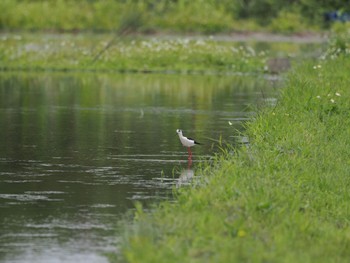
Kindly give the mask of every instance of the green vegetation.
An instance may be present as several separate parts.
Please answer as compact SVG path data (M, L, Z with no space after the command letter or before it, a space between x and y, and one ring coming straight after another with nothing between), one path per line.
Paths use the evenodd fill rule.
M250 139L250 146L237 149L228 149L214 159L212 164L195 171L201 183L175 192L177 202L163 202L150 213L145 213L139 205L135 215L135 224L129 229L123 249L123 255L128 262L348 262L350 255L350 200L349 187L350 125L349 74L350 62L347 50L315 63L307 62L290 73L277 104L273 106L269 105L252 121L247 124L245 135Z
M305 54L309 56L321 49L320 43L299 44L292 42L236 42L234 38L226 38L198 36L194 37L175 37L171 36L157 37L145 37L147 36L113 38L112 34L76 34L18 33L5 33L0 35L0 71L7 71L19 70L24 71L100 71L119 72L139 72L146 73L150 72L171 73L216 73L255 72L260 73L280 66L271 62L274 58L291 59L296 60Z
M349 56L350 54L350 23L337 23L332 27L331 36L329 40L329 47L326 53L325 54L324 58L334 58L340 55Z
M287 33L305 31L305 28L312 29L321 29L327 26L323 20L324 13L337 10L348 11L342 0L331 1L303 0L290 1L276 0L251 0L247 1L237 0L224 0L220 1L210 0L162 0L158 1L144 0L79 0L75 1L67 0L50 1L8 0L1 0L0 5L0 30L52 30L57 32L66 31L122 31L127 28L134 32L189 32L212 33L238 31L267 30Z
M349 190L350 122L349 118L350 104L349 76L350 60L348 24L336 24L332 27L336 35L330 42L330 47L319 62L307 62L290 73L277 105L267 106L247 126L244 136L250 139L250 146L237 149L229 147L195 172L199 179L196 185L175 192L177 202L163 202L150 213L145 213L141 207L137 206L135 222L128 230L122 251L124 259L130 262L333 262L348 262L350 255L350 197ZM0 31L22 31L77 32L81 31L114 32L124 36L130 33L177 32L195 32L211 34L221 32L264 30L287 33L300 32L306 29L320 30L328 26L323 21L323 12L344 9L344 1L323 1L322 5L316 0L290 1L275 0L223 1L205 0L149 1L145 0L105 1L86 0L72 1L67 0L51 1L1 0ZM267 54L248 47L237 47L228 42L219 42L210 40L135 39L121 38L111 44L109 35L48 35L14 34L0 35L0 70L94 70L142 72L156 71L161 72L261 72L266 68Z
M81 35L77 36L67 35L19 35L3 35L0 39L0 69L5 70L21 69L26 70L99 70L127 72L148 72L153 71L164 72L168 71L175 72L187 72L191 71L202 72L233 72L254 71L262 72L266 64L266 52L257 52L249 46L235 46L231 43L200 39L195 40L179 39L170 40L148 39L121 39L102 52L106 47L111 37L107 35Z

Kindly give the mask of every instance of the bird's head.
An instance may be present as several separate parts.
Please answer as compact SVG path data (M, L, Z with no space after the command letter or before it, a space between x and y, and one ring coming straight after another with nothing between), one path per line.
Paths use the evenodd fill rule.
M177 134L181 134L182 136L182 130L178 129L176 130Z

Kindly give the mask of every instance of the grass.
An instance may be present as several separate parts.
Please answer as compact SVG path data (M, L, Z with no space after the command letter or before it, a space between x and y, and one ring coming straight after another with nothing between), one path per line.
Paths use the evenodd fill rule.
M251 41L245 43L232 41L228 38L198 36L162 36L158 37L134 36L115 37L111 34L92 34L88 33L76 34L18 33L2 33L0 37L0 70L5 71L23 70L32 71L96 71L127 72L190 73L210 74L215 73L229 74L246 72L255 73L265 72L271 65L270 58L290 58L296 60L305 54L311 55L321 49L321 44L304 44L280 42L272 43Z
M186 72L190 71L201 72L260 72L264 71L267 56L266 52L258 52L248 46L240 46L227 42L214 41L207 38L191 40L185 38L177 39L165 39L137 38L131 39L123 38L116 41L99 56L100 51L105 49L111 39L111 35L93 35L87 34L75 35L66 35L24 34L20 35L12 34L5 34L0 37L0 70L13 70L17 69L28 70L94 70L144 72L154 71L163 72Z
M322 19L323 12L337 10L345 7L340 3L324 3L320 5L317 1L307 0L300 2L286 4L280 0L254 0L245 2L225 0L221 1L186 0L172 1L161 0L157 1L137 0L120 1L112 0L95 1L85 0L33 1L11 0L1 0L0 5L1 12L0 21L0 30L13 31L19 30L32 31L76 32L81 31L106 32L117 31L126 25L132 28L133 32L178 32L182 33L195 32L210 34L221 32L269 30L285 33L303 32L312 25L315 30L321 30L326 25Z
M305 63L290 73L276 106L268 106L253 120L247 124L246 136L250 138L250 146L246 148L234 149L235 155L230 154L232 148L216 157L211 166L205 165L195 173L203 180L200 187L194 186L175 192L177 202L163 202L150 213L145 213L139 205L135 214L134 224L128 229L122 250L124 259L128 262L348 262L350 255L350 196L349 192L350 178L350 135L350 101L349 78L350 60L347 56L341 55L314 63Z

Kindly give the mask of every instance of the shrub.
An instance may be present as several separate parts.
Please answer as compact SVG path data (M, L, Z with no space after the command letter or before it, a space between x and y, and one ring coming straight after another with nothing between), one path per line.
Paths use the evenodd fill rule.
M273 19L270 25L270 27L273 31L278 32L291 33L304 31L305 29L309 27L306 23L305 21L299 13L282 10L275 19Z
M350 22L343 23L341 22L337 22L333 24L329 41L328 47L324 55L324 58L331 57L329 58L334 58L340 55L349 56L350 54Z

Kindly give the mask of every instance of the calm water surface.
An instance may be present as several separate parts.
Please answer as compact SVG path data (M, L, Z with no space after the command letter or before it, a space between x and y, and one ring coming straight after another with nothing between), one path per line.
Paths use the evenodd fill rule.
M252 108L264 100L271 103L276 83L272 79L254 76L213 76L73 74L43 73L39 74L1 73L0 81L0 262L109 262L104 253L115 252L118 242L117 223L121 216L133 207L135 201L149 203L171 197L171 189L184 183L187 177L192 175L201 158L205 159L216 151L215 140L220 138L233 143L236 129L240 129L241 123L253 115ZM185 135L195 138L205 145L193 149L194 154L192 167L188 170L187 151L181 145L176 133L177 128L183 129Z

